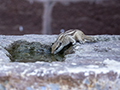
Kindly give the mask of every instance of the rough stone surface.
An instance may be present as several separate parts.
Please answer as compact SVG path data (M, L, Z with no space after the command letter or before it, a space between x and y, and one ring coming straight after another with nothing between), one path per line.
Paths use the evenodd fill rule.
M120 88L120 39L120 35L97 35L93 37L96 38L96 42L92 43L88 43L82 44L77 43L73 48L74 53L65 55L65 61L63 62L50 62L52 63L44 62L40 62L38 61L34 63L28 63L10 62L10 58L6 55L10 54L3 48L10 46L9 45L15 41L20 40L25 40L31 42L41 42L42 44L51 45L56 39L57 35L34 35L14 36L5 36L1 35L0 38L0 89L3 90L119 90Z

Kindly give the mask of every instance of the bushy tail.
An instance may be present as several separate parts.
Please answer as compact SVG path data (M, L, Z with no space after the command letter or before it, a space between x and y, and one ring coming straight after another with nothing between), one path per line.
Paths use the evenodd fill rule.
M84 40L85 38L85 42L96 42L96 38L92 36L85 36Z

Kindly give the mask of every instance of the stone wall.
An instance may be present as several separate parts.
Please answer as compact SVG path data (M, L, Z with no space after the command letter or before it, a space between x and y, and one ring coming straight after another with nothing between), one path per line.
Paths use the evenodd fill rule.
M74 0L20 0L22 1L16 0L8 0L10 1L1 0L0 3L0 34L10 35L11 34L37 34L58 34L60 31L60 29L64 29L67 30L73 28L81 29L81 30L87 34L120 34L120 25L119 27L120 21L120 12L119 8L120 8L119 2L120 2L119 0Z
M92 37L96 38L97 42L93 43L87 43L81 44L77 43L77 44L73 46L74 53L65 55L65 58L63 62L59 61L47 62L41 61L37 61L33 63L31 62L26 63L22 62L11 62L10 58L8 57L9 55L5 48L10 47L11 44L15 41L21 40L25 40L29 42L39 42L43 45L50 45L56 40L57 36L58 35L33 35L13 36L8 36L0 35L0 90L119 90L120 88L120 39L120 35L96 35ZM26 47L30 48L29 46Z

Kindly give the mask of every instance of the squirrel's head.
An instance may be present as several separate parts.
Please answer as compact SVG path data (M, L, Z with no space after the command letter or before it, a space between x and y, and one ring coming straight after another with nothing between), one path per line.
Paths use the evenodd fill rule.
M51 53L54 54L58 53L61 49L62 51L63 45L62 47L62 42L57 41L54 43L53 44L51 48Z

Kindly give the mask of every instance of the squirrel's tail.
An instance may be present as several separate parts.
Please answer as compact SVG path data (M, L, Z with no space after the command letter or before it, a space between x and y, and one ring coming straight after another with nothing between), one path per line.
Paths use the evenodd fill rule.
M96 41L95 37L90 36L86 36L85 34L85 39L84 37L85 42L96 42Z

